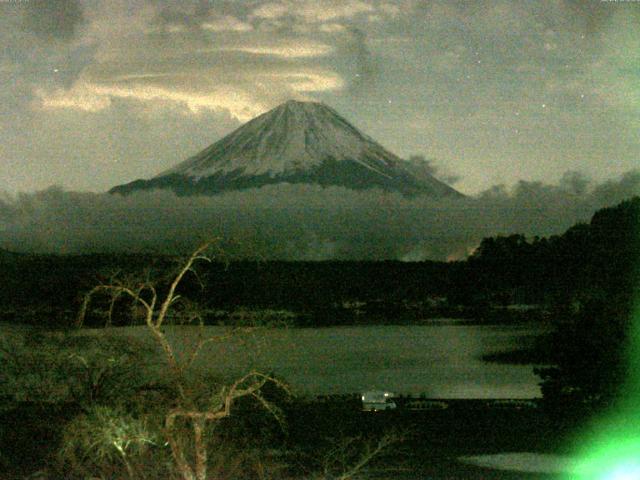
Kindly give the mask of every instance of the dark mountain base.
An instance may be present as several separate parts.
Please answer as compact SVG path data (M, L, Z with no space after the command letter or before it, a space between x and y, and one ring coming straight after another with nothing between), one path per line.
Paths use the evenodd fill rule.
M412 177L401 172L392 177L383 176L354 161L344 161L326 160L320 165L312 169L284 175L275 176L267 174L259 175L245 175L239 170L224 174L219 172L213 175L199 179L177 174L173 174L146 180L141 179L112 188L109 193L129 194L138 190L169 189L179 196L198 195L210 195L233 190L244 190L282 183L319 185L323 187L338 186L358 190L378 188L385 191L396 192L409 196L424 194L440 197L464 198L464 195L445 185L434 185L431 189L419 183Z

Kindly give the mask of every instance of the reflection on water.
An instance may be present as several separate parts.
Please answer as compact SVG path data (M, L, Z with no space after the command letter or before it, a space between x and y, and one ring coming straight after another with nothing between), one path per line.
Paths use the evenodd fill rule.
M271 331L257 338L251 338L223 345L209 345L202 354L198 366L214 372L239 373L253 367L272 372L289 381L296 390L314 394L329 393L348 393L374 389L386 389L401 393L424 394L434 398L531 398L540 396L539 381L531 365L504 365L481 361L484 354L510 350L528 344L545 329L534 325L473 325L443 322L424 326L386 326L340 327L316 329L295 329ZM177 343L189 343L188 333L169 330L175 340L182 339ZM207 327L212 333L221 327Z
M533 324L511 325L477 325L447 320L419 326L369 326L267 330L255 335L206 345L194 366L217 376L233 379L253 368L272 373L288 381L297 392L313 394L352 393L368 390L383 389L405 394L424 394L432 398L532 398L540 396L539 381L531 365L507 365L482 361L483 355L510 350L531 345L534 339L546 331L546 327ZM193 327L166 327L165 331L178 352L191 352L197 330ZM144 326L112 329L111 335L130 335L153 342ZM224 327L205 327L206 335L224 334ZM81 334L105 335L105 330L83 330ZM162 362L153 362L152 368L160 374L164 371Z

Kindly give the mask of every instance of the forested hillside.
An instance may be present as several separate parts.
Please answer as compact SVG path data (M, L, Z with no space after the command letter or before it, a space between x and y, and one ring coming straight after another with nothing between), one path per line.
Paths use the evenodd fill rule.
M488 308L520 304L539 305L545 307L567 304L581 304L613 295L628 295L639 282L640 242L638 227L640 216L640 197L635 197L616 206L596 212L589 223L575 225L561 235L544 238L527 238L519 234L485 238L471 257L464 262L364 262L336 261L310 262L237 261L214 263L200 269L199 279L192 278L184 284L185 293L209 310L260 309L284 309L303 316L305 325L323 325L332 323L413 321L432 316L477 316ZM6 321L49 322L53 324L70 321L79 305L82 293L117 273L143 274L151 277L164 276L176 260L168 257L146 255L113 255L47 256L21 255L4 252L0 257L3 281L0 297L2 319Z

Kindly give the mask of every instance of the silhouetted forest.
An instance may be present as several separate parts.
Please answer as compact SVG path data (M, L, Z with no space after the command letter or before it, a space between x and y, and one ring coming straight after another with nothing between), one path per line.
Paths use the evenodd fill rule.
M630 298L634 285L638 286L640 197L635 197L616 206L596 212L589 223L575 225L561 235L544 238L527 238L519 234L485 238L470 258L462 262L338 261L304 262L267 261L239 261L221 262L199 267L199 278L191 277L184 285L184 293L208 311L207 320L213 323L229 321L228 313L238 309L256 309L287 310L298 325L318 326L353 323L398 323L419 321L426 318L447 316L489 320L519 318L518 309L504 310L498 316L496 308L526 304L548 309L564 305L579 305L615 297ZM81 255L77 256L25 255L2 252L0 259L4 286L0 291L0 320L56 325L71 322L80 303L82 294L100 282L107 282L112 275L132 274L159 278L159 284L175 262L174 258L148 255ZM122 308L122 315L114 320L129 325L128 315Z
M640 257L640 240L638 227L640 219L640 198L635 197L614 207L602 209L595 213L589 224L577 224L561 235L548 238L536 238L529 240L520 235L484 239L480 246L468 261L466 267L485 296L506 294L509 301L526 300L545 302L565 300L580 301L607 296L612 293L630 292L638 279L638 261Z

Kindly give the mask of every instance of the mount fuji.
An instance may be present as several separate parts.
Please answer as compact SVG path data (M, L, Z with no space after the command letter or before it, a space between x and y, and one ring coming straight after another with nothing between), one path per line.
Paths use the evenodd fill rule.
M111 188L110 193L128 194L138 190L159 189L170 189L179 195L208 195L226 191L253 188L280 183L294 183L317 184L324 186L340 186L357 190L375 188L410 195L424 194L435 197L463 197L461 193L430 175L427 171L414 163L401 159L358 130L331 108L321 103L295 101L291 100L255 118L194 156L148 180L138 180Z

